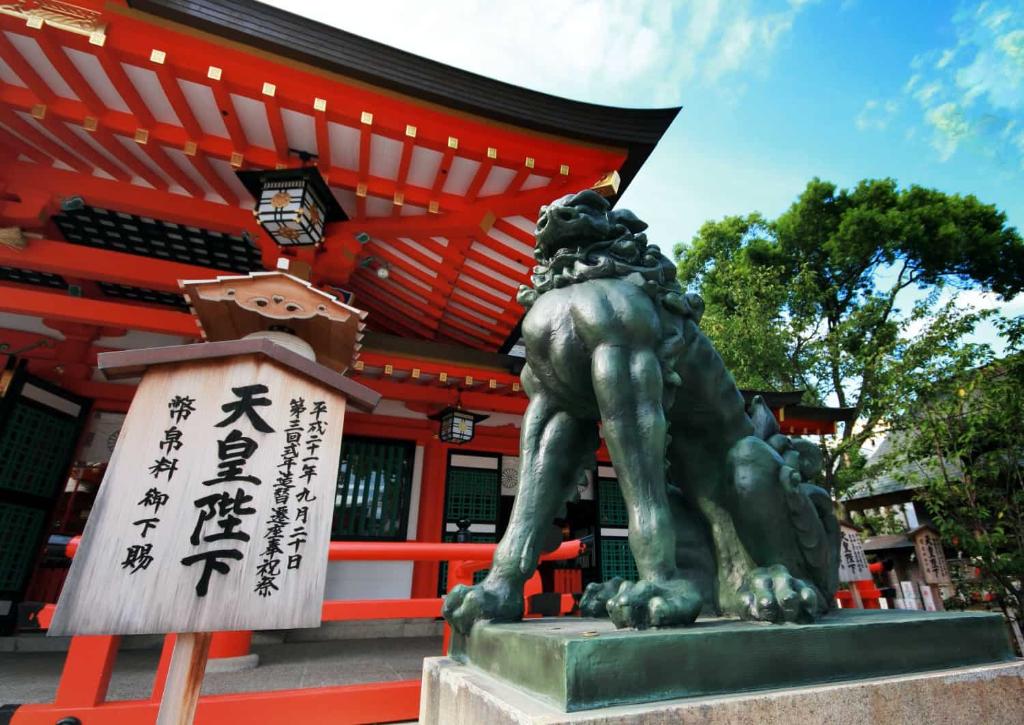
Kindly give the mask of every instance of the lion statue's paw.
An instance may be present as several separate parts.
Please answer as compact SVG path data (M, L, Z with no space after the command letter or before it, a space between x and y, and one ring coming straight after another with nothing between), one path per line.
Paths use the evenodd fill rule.
M485 581L473 586L459 585L453 588L444 598L442 615L451 626L463 634L469 634L475 622L482 620L507 621L516 621L522 618L524 610L524 599L521 591L505 584Z
M607 605L609 600L617 594L624 580L617 576L605 582L593 582L587 585L581 598L579 607L581 615L585 617L604 618L609 616Z
M623 581L616 594L607 601L607 611L616 627L641 629L676 626L685 626L693 623L702 609L702 600L697 588L689 581L682 578L658 581L643 580L638 582Z
M739 591L742 607L740 614L743 619L776 623L794 622L799 623L810 623L816 619L819 611L818 594L814 587L800 579L793 577L784 566L777 565L768 567L758 568L748 573Z

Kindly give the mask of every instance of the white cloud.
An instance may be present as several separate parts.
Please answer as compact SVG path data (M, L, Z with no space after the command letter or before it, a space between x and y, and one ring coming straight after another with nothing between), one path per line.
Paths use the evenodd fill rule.
M1024 6L985 2L959 11L953 17L956 45L919 54L910 63L911 73L902 90L919 104L925 125L932 131L930 142L943 162L965 148L1006 163L1010 168L1024 168L1024 143L1018 143L1017 136L1006 131L1024 117Z
M646 96L663 105L683 102L687 85L714 85L727 77L754 72L764 67L766 57L789 30L807 0L791 0L772 12L752 7L750 1L695 0L685 3L667 3L656 0L522 0L510 3L476 2L426 2L410 0L370 3L312 3L299 0L280 0L273 5L402 49L480 74L533 89L599 103L618 104L635 97L637 84L644 87Z
M946 161L954 154L960 143L971 134L971 126L965 118L960 108L954 102L948 102L926 111L925 119L935 130L933 145L939 153L941 160Z
M1004 316L1013 317L1024 314L1024 294L1021 294L1010 300L1001 300L996 294L976 289L969 289L956 292L957 301L961 304L968 305L977 310L994 309Z
M956 48L945 50L935 65L935 69L943 69L950 63L955 56L956 52Z
M935 81L919 88L914 94L914 98L918 100L922 105L926 107L930 105L932 100L942 92L943 88L941 82Z
M872 99L866 102L854 120L855 126L862 131L873 130L880 131L885 130L898 110L898 103L892 99L884 102Z

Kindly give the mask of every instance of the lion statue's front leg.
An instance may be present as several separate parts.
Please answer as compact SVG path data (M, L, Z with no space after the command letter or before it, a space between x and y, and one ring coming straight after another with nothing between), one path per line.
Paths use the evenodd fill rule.
M703 603L698 587L680 571L677 560L676 529L669 503L665 477L665 452L667 425L663 403L662 365L654 351L643 347L629 348L613 344L601 344L593 351L593 382L602 419L602 429L617 475L629 516L629 542L640 576L639 582L624 582L606 604L608 614L617 627L647 628L691 624L700 613Z
M446 595L442 611L443 616L456 629L467 635L477 620L513 621L521 618L524 611L523 586L536 569L544 536L562 504L572 495L588 450L592 453L598 442L595 422L580 420L569 415L536 385L527 366L522 373L523 382L531 400L524 416L521 436L519 485L508 527L496 551L490 571L484 581L471 587L460 585Z
M675 530L665 485L664 459L666 424L662 401L661 364L651 350L604 344L594 350L589 372L604 435L619 476L630 519L629 540L640 575L639 582L621 582L611 598L601 604L617 626L640 628L692 624L704 604L700 592L677 568ZM596 422L543 389L528 366L523 372L523 382L530 397L521 439L519 488L506 534L500 543L488 576L479 585L455 588L445 599L443 614L453 627L467 634L477 620L510 621L523 615L522 586L537 567L542 535L564 501L571 495L581 470L597 448Z

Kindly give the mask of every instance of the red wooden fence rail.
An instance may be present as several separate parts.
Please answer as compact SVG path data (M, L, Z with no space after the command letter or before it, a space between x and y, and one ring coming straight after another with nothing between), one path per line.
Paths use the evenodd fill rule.
M417 720L419 708L420 679L315 688L204 696L200 698L194 721L201 725L242 722L286 725L324 723L367 723ZM105 700L120 641L118 636L73 636L53 703L23 705L16 710L11 722L15 725L52 725L62 718L75 717L84 725L138 725L155 722L175 636L169 633L165 640L149 700L111 701ZM411 542L331 542L328 554L329 560L396 561L449 561L449 590L455 583L470 583L474 572L489 565L497 544L454 544ZM336 600L323 602L323 621L440 617L442 598L421 598L401 600ZM578 540L563 543L558 549L543 556L541 560L567 560L581 555L585 546ZM48 605L39 614L40 625L46 627L53 615L54 605ZM79 544L76 537L66 546L67 556L73 557ZM446 627L445 648L449 638Z

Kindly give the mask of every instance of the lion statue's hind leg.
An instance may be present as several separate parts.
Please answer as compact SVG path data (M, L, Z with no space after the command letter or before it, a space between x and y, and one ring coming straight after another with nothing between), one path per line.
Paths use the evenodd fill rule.
M838 526L827 491L801 480L799 455L788 455L795 450L789 437L775 434L767 442L755 436L742 439L729 451L728 462L732 487L725 492L724 501L732 516L736 531L755 565L747 574L740 589L739 615L749 619L778 622L810 622L829 609L837 584Z

